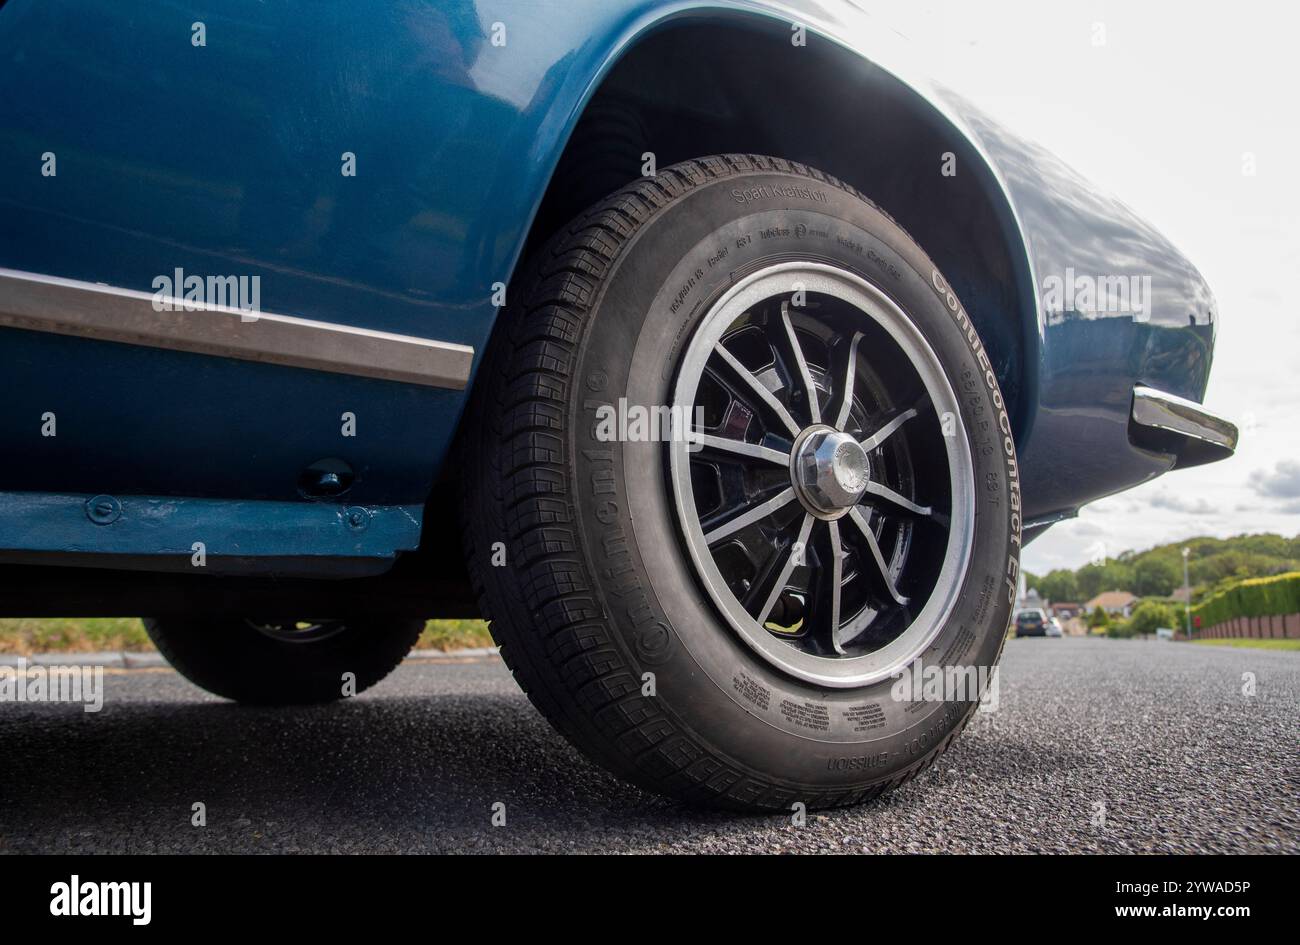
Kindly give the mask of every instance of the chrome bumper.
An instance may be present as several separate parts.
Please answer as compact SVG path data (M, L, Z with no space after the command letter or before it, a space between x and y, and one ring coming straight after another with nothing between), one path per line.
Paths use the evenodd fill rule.
M1176 458L1173 468L1186 468L1226 459L1235 453L1239 434L1235 424L1206 410L1195 402L1148 387L1140 386L1134 387L1129 430L1131 443L1144 449L1171 454Z

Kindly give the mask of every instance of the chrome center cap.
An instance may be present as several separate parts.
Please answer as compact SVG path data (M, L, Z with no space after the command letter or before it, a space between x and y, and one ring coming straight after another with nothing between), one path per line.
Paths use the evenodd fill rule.
M870 470L866 452L852 436L829 427L811 427L802 434L793 453L791 476L797 493L809 511L822 518L838 518L858 503L869 482Z

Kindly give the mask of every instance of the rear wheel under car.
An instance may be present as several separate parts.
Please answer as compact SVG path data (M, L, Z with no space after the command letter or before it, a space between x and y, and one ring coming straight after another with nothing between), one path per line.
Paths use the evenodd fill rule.
M895 698L895 682L915 664L992 668L1007 634L1019 539L1018 498L1008 416L978 337L941 274L906 232L855 190L813 169L772 157L725 155L684 162L620 190L576 219L527 262L486 354L462 437L464 529L472 576L504 657L528 695L560 731L599 763L647 788L683 799L749 809L832 806L866 799L912 778L944 750L975 709L977 694L927 701Z
M181 618L145 618L145 629L159 651L178 672L206 691L244 703L264 705L322 704L362 692L382 679L406 657L424 628L424 620L392 619L341 620L220 617L189 617Z

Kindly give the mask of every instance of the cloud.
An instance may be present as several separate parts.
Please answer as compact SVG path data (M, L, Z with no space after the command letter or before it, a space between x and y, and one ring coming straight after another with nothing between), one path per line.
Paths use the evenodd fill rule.
M1089 521L1076 520L1071 525L1071 530L1074 535L1080 538L1094 536L1098 536L1106 534L1106 529L1094 522Z
M1269 498L1292 499L1300 499L1300 462L1293 460L1279 460L1272 471L1264 469L1256 470L1250 477L1250 487L1260 495Z
M1167 510L1183 514L1210 515L1215 515L1219 511L1204 498L1193 498L1166 490L1156 493L1147 500L1151 507Z

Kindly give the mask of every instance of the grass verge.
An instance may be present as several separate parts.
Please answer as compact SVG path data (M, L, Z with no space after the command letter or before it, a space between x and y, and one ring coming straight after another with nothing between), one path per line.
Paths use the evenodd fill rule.
M1233 638L1223 638L1219 639L1195 639L1191 642L1197 644L1245 648L1290 651L1300 651L1300 639L1271 639Z
M446 651L469 648L489 647L496 646L488 631L486 622L482 620L439 619L429 621L417 642L416 647L420 649L432 649Z
M0 618L0 653L25 656L38 653L55 652L79 653L101 651L151 652L154 648L138 618ZM484 620L429 620L416 645L418 648L450 651L467 648L488 647L494 645Z
M50 652L63 652L124 651L133 652L150 651L154 649L139 618L0 618L0 653L23 655Z

